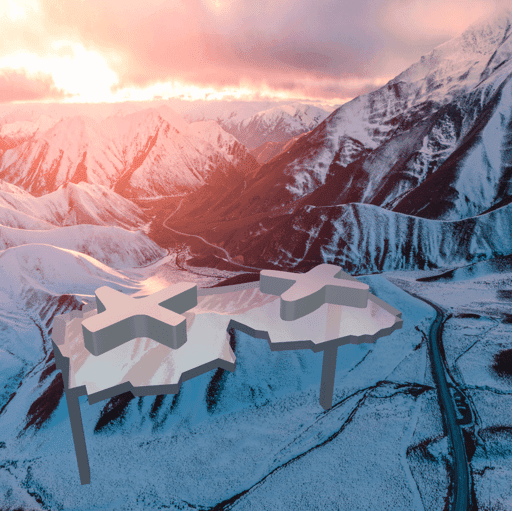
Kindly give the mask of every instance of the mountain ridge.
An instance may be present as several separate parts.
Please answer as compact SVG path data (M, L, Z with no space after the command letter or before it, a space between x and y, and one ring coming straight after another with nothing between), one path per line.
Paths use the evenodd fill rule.
M227 134L219 137L219 127L210 125L217 136L211 136L204 129L201 134L210 140L200 139L200 132L191 127L180 116L164 105L159 108L150 108L123 116L111 116L99 122L84 115L65 117L53 123L46 122L47 129L36 129L37 122L26 121L24 126L25 132L17 134L17 138L0 135L0 146L4 148L0 155L0 178L21 187L35 195L41 196L53 192L63 183L84 181L109 187L125 195L137 195L141 197L155 195L167 195L196 189L207 182L209 175L216 170L232 171L240 165L248 171L258 167L257 162L235 138ZM2 131L6 132L12 124L2 124ZM219 140L223 143L222 147L216 145Z
M396 215L402 214L430 221L455 222L485 214L500 203L505 208L512 199L511 174L512 136L512 39L510 32L512 13L506 10L507 19L500 15L475 25L459 36L437 48L381 88L344 104L289 148L260 167L239 185L230 202L227 192L213 204L193 194L185 200L167 225L181 225L180 231L200 235L212 243L219 244L233 256L242 257L245 265L260 267L283 264L288 268L302 268L301 256L276 256L293 252L291 238L299 233L333 231L323 223L313 222L304 213L306 207L330 208L357 203L379 207ZM437 260L426 246L417 252L420 261L426 258L433 264L448 264L448 259ZM414 220L428 239L437 232L433 224ZM411 258L411 247L404 242L402 258ZM373 248L385 253L383 237ZM363 253L370 247L358 247L356 252ZM328 263L320 251L315 256ZM355 236L354 228L348 225L347 230ZM370 214L368 218L373 229L375 225ZM306 245L314 241L308 235ZM484 251L486 257L492 257L492 253ZM379 271L378 267L372 266L370 271ZM506 235L503 244L508 247Z
M268 142L284 143L290 139L312 130L330 114L321 108L301 103L293 103L288 105L276 106L266 110L258 112L250 117L240 120L236 118L218 118L217 121L225 130L233 135L251 151Z

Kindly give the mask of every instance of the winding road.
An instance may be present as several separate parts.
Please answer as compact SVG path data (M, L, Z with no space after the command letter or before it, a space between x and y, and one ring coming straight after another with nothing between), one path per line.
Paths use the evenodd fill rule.
M439 347L442 346L442 325L446 314L438 305L402 288L406 292L412 296L423 301L436 310L436 317L430 328L429 337L429 351L432 364L432 371L438 395L439 402L448 439L451 443L454 456L453 473L453 479L454 497L450 509L454 511L469 511L471 507L471 481L465 444L460 426L457 422L455 405L447 383L445 363L440 353Z
M209 242L202 237L198 235L191 234L178 231L166 225L166 222L173 216L174 216L181 206L184 199L182 199L178 205L175 211L168 216L163 222L162 225L169 230L177 234L185 236L192 237L199 239L208 245L223 252L227 259L221 258L225 261L238 266L241 268L260 271L263 268L250 267L233 260L225 249L219 246L213 244Z
M445 363L439 349L442 344L442 326L446 315L441 307L413 293L402 288L407 293L431 306L436 312L436 317L430 328L428 345L432 366L433 377L435 382L441 411L448 439L451 444L454 457L453 470L453 499L449 508L453 511L469 511L471 507L471 481L465 444L460 426L457 422L456 408L448 386ZM224 260L243 268L260 271L262 269L243 265L233 260L224 248L212 244L200 236L181 232L167 226L166 222L178 211L184 199L182 199L175 211L164 220L163 226L176 234L198 238L206 244L223 252L227 256Z

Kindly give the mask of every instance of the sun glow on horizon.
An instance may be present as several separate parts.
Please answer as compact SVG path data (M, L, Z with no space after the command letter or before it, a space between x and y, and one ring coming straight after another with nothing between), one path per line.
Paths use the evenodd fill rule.
M39 9L38 1L34 0L9 0L0 2L0 19L4 16L8 18L9 20L14 22L22 19L26 19L31 11L37 13Z
M349 2L322 1L309 11L309 0L294 7L269 2L258 5L230 0L202 0L195 2L161 0L92 2L88 0L0 0L0 26L4 40L0 53L0 101L6 103L51 102L74 103L114 103L126 101L147 101L175 98L190 101L295 101L339 105L377 89L402 72L433 48L462 30L477 17L500 5L508 7L511 0L378 0L376 9L366 15L364 9ZM346 15L345 21L338 26L335 13Z
M56 54L46 57L42 57L26 52L16 52L0 58L0 69L5 69L22 72L30 77L35 77L39 74L50 75L56 87L72 95L72 101L95 102L103 101L111 94L110 90L118 81L116 74L109 68L104 58L99 54L93 51L87 50L78 44L65 41L54 41L51 45ZM65 55L57 55L64 49L69 53Z
M322 103L326 105L339 105L351 100L354 96L343 98L334 98L314 97L307 95L301 95L294 91L274 89L265 82L253 85L246 83L239 86L231 86L216 88L212 86L188 84L175 80L153 84L143 89L134 87L129 87L121 89L104 100L104 102L145 101L176 99L187 101L297 101L312 103ZM79 98L70 98L65 102L76 102Z
M44 103L115 103L129 101L149 101L175 98L187 101L297 101L313 104L338 105L348 102L365 91L376 89L391 78L370 77L366 78L334 76L322 78L306 72L281 75L275 68L269 67L269 74L259 71L251 75L251 69L243 69L238 77L226 77L224 84L208 83L197 70L181 76L172 71L155 74L154 82L142 80L135 72L133 86L127 78L137 62L127 47L110 45L108 50L100 41L97 46L90 46L74 36L59 36L34 28L44 26L44 10L37 0L0 0L0 15L9 30L27 30L34 27L33 36L27 39L30 43L24 49L23 44L0 57L0 77L3 81L6 101L13 104L37 102ZM233 8L234 0L205 0L208 6L216 12ZM161 0L148 0L155 8L162 4Z
M241 78L239 84L220 87L187 83L174 79L158 82L143 88L139 87L118 87L119 81L118 76L109 66L104 56L97 52L85 49L81 44L64 40L56 40L51 43L51 50L47 57L41 57L32 53L19 51L0 58L0 69L21 72L31 79L42 75L51 76L56 88L69 95L59 102L66 103L115 103L129 101L149 101L175 98L187 101L298 101L316 104L339 105L348 102L358 95L357 90L362 87L378 88L389 81L390 77L381 77L366 79L356 78L330 79L322 81L302 77L295 80L295 89L282 89L270 86L266 81L257 82ZM338 90L340 84L349 92L343 97L326 97L320 93L316 94L307 93L317 86L323 87L322 92ZM41 103L56 102L55 98L45 101L41 99ZM11 103L29 103L21 100ZM354 89L354 94L349 93Z

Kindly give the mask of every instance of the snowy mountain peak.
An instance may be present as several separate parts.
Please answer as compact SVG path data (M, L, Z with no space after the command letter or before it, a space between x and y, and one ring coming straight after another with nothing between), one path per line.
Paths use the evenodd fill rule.
M212 121L191 128L183 118L167 105L143 109L124 115L114 115L100 121L81 115L76 115L49 121L47 116L40 116L38 121L23 120L0 125L0 178L19 186L35 195L44 195L56 190L64 183L85 183L103 185L127 197L165 195L188 191L202 186L214 171L228 168L232 170L243 169L242 173L255 168L257 163L244 147Z
M284 143L294 137L311 130L328 117L329 113L321 108L296 102L289 104L276 106L256 113L250 117L246 117L240 121L238 116L218 120L219 124L228 132L235 136L238 140L251 150L270 142Z
M214 120L207 120L191 123L189 126L189 131L190 133L211 143L216 143L217 141L223 144L227 143L230 144L238 143L234 136L228 133Z
M428 94L430 99L452 96L455 92L473 87L512 57L512 10L504 9L497 12L491 16L472 25L460 35L440 45L391 81L389 85L404 82L411 84L423 81L425 85L419 98L422 102Z
M184 131L187 129L188 125L187 121L170 107L166 105L162 105L156 109L161 117L171 125L180 131Z
M83 116L74 116L70 117L64 117L54 124L46 133L45 138L49 140L53 138L59 139L64 146L74 145L79 141L86 140L92 137L93 139L97 136L97 132L100 131L100 127L94 119Z
M123 116L123 119L139 119L143 122L149 122L152 124L159 124L163 121L167 122L172 127L181 132L187 132L188 123L178 114L167 105L163 105L158 107L153 107L133 112Z
M242 168L246 169L244 173L257 167L257 161L248 153L246 148L232 135L224 130L216 121L211 120L192 122L188 127L188 133L207 144L203 146L202 152L211 154L214 147L219 151L227 162L237 164Z
M18 114L11 114L5 117L0 120L0 154L4 151L21 143L31 138L37 133L43 134L57 124L57 120L46 115L37 113L26 115L26 112L18 112Z
M510 27L512 24L512 8L507 6L502 6L501 8L497 8L490 16L478 20L470 25L461 35L468 37L471 34L480 35L480 42L482 42L482 36L494 34L498 32L506 31L510 31Z
M320 108L298 103L294 103L287 105L277 106L267 110L258 113L242 122L242 126L248 126L260 122L273 126L279 122L285 122L289 124L292 129L302 129L304 126L310 129L314 128L322 120L327 117L328 113Z

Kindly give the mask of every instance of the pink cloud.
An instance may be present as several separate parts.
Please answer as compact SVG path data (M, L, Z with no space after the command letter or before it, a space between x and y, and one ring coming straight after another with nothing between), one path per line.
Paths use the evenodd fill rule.
M23 73L15 70L3 70L0 74L0 103L19 101L61 100L71 96L70 95L56 88L51 76L47 75L39 74L34 77L30 77Z
M119 78L117 89L128 87L144 88L158 82L173 80L200 86L237 87L242 83L252 83L256 87L264 83L269 87L299 93L303 96L332 98L351 97L368 91L376 77L394 76L453 35L486 9L494 0L344 0L296 0L288 2L237 0L41 0L37 16L19 23L18 32L13 40L11 32L2 39L11 43L0 43L0 55L10 53L13 44L45 56L53 39L63 39L80 43L85 47L101 54ZM358 78L362 86L349 89L343 87L344 80ZM437 14L440 8L444 12L441 20ZM446 19L453 14L453 23Z
M356 50L344 41L336 42L336 37L318 38L317 30L325 34L317 15L311 15L309 2L302 0L297 4L299 16L292 7L273 7L264 3L257 8L252 1L233 2L220 13L208 8L206 1L128 2L124 0L110 0L106 2L98 0L56 2L52 0L44 0L41 4L45 24L48 30L66 34L70 39L78 37L86 48L93 49L101 53L119 78L118 89L133 86L142 88L158 81L173 79L198 85L218 87L238 86L243 79L258 84L264 82L271 87L279 83L293 81L299 78L339 78L345 70L362 69L359 57L361 42Z

